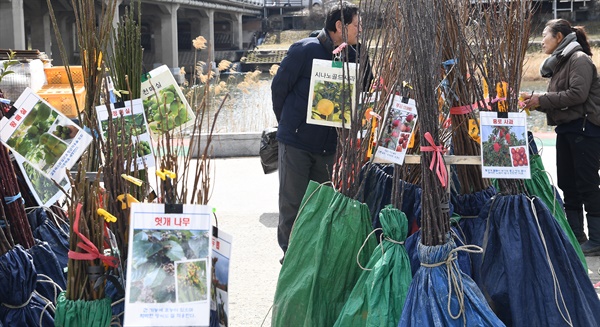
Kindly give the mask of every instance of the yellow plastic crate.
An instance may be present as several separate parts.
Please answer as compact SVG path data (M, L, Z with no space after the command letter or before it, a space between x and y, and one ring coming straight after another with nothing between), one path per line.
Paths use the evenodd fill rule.
M53 66L55 67L44 68L45 73L48 85L70 84L65 66ZM82 66L69 66L73 81L74 84L84 84Z
M38 95L49 103L53 107L65 115L70 118L77 118L77 108L75 104L72 91L70 85L63 85L47 85L37 92ZM84 105L86 91L84 86L80 85L75 85L75 94L81 111L83 109Z

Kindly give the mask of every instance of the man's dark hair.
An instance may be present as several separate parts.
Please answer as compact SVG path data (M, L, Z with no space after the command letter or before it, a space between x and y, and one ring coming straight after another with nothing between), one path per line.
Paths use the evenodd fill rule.
M346 25L351 24L355 15L358 15L359 10L358 6L345 1L340 4L338 4L334 7L330 9L326 16L325 25L326 30L333 32L337 31L335 25L338 20L342 21ZM343 15L343 21L342 18L342 13Z
M319 34L321 30L316 30L312 31L309 35L309 37L317 37Z

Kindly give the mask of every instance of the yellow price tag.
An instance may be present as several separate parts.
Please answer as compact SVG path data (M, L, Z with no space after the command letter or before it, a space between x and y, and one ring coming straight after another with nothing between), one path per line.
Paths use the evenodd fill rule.
M507 112L508 108L508 107L506 103L506 99L508 96L508 83L504 82L499 82L501 83L497 83L496 88L497 97L498 101L498 111L501 112Z
M477 120L473 119L469 119L468 123L468 127L469 135L472 139L478 143L481 143L481 139L480 135L479 126Z

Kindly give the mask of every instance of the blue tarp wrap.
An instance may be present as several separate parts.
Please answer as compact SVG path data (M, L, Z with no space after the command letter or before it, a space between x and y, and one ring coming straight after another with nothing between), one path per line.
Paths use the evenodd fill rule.
M531 131L527 131L528 142L529 148L529 153L530 155L534 155L539 153L538 150L536 142L535 144L535 139L533 134Z
M110 298L111 303L111 310L113 318L113 323L118 319L120 326L124 325L123 324L124 312L124 308L125 302L120 300L124 299L124 293L116 287L115 287L114 283L120 283L121 285L125 284L119 280L116 276L115 279L107 281L105 289L105 293L106 297Z
M417 246L420 261L427 266L421 266L415 275L411 284L400 322L398 326L430 327L447 326L504 326L488 305L483 295L472 279L461 271L456 263L457 248L455 242L451 240L445 244L438 246L425 246L419 242Z
M488 200L496 194L496 190L492 185L485 190L470 194L452 195L452 209L454 213L459 215L461 220L475 218L479 215L479 213ZM420 239L420 231L409 237L406 241L406 248L411 260L412 274L415 275L420 265L419 257L417 249L417 245ZM457 261L462 272L470 276L472 263L469 254L460 250L457 254ZM451 226L451 234L455 243L459 246L469 244L470 240L463 232L460 226Z
M399 209L407 215L409 230L410 234L410 229L414 222L416 222L417 226L420 226L421 206L421 196L422 190L419 186L400 180L397 183L397 187L401 192L401 199L402 207Z
M568 222L566 216L560 196L556 190L552 185L544 168L542 160L539 155L532 155L530 158L530 164L531 178L523 181L529 195L538 197L542 201L544 202L563 230L577 253L579 258L586 270L587 270L587 262L583 253L581 247Z
M31 327L40 326L40 321L43 326L54 326L54 321L52 309L47 308L48 302L43 299L34 292L37 282L37 273L33 263L33 259L25 250L22 246L18 245L0 257L0 281L1 285L0 298L0 322L6 326L26 326Z
M367 204L371 214L374 229L383 227L379 221L379 212L383 208L391 203L391 198L393 179L393 165L384 165L367 163L362 167L361 174L361 187L357 196L357 201ZM405 213L408 220L408 232L411 233L411 228L420 215L421 189L419 186L399 180L397 184L398 189L402 192L401 197L402 206L400 210ZM378 238L380 233L376 233Z
M366 266L353 289L336 322L334 327L360 326L381 327L388 326L393 327L397 326L412 278L408 256L402 243L405 239L408 231L407 220L405 214L390 205L380 211L380 219L383 231L382 239L379 245L373 252Z
M54 253L61 267L64 268L68 265L69 238L69 225L63 224L59 227L53 221L49 220L48 214L43 208L39 208L27 214L28 220L30 224L33 235L36 239L47 242Z
M454 212L462 217L477 217L483 207L491 197L492 197L497 193L496 189L492 185L486 189L481 191L470 194L452 194L452 201L454 208Z
M380 210L391 203L391 195L393 176L393 165L386 165L367 163L362 167L360 175L360 188L356 199L361 202L366 204L369 208L374 226L378 223Z
M479 218L466 220L471 229L472 243L483 247L484 253L472 255L475 280L502 321L511 326L600 326L600 301L584 268L568 238L545 204L537 198L530 199L523 195L502 196L498 194L484 206Z
M35 290L41 295L55 304L58 296L62 290L66 290L66 281L63 269L59 264L54 252L49 247L48 243L36 240L36 245L29 249L28 251L32 257L38 276L38 282Z
M411 271L413 276L416 274L421 265L419 257L418 246L420 242L421 230L420 230L408 237L405 243L405 247L410 259L411 267ZM457 261L460 268L462 272L470 276L472 263L471 259L468 253L460 250L457 254ZM459 230L455 227L451 227L451 234L453 238L454 243L458 245L458 246L462 246L467 244L459 234Z

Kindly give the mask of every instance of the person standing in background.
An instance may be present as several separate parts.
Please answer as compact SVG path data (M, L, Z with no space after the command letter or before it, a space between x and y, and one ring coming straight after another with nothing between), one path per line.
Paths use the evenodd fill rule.
M595 65L590 58L592 54L585 30L580 26L572 27L568 21L563 19L555 19L548 22L543 32L542 49L544 53L550 55L544 62L540 70L542 76L550 79L547 92L543 94L522 94L526 107L546 113L548 125L556 126L556 157L558 184L564 195L564 207L569 224L581 245L584 256L600 256L600 83ZM587 214L588 236L584 232L584 208Z
M309 89L313 59L333 60L333 51L345 41L348 45L348 58L343 58L349 62L358 62L359 50L358 40L361 29L358 6L343 1L326 14L325 27L316 36L303 39L291 45L271 84L273 109L278 122L277 138L278 142L279 204L278 243L286 256L291 230L299 210L300 204L310 180L320 183L330 181L334 163L338 138L336 129L331 127L306 124ZM364 70L370 75L370 68ZM368 66L368 57L364 61Z

